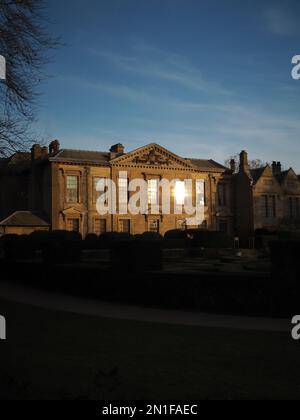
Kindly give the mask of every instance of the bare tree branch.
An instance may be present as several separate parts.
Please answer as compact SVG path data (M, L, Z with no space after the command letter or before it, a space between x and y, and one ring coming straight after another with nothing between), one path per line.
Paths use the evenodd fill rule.
M45 5L44 0L0 0L0 53L6 60L7 65L6 72L6 80L0 82L0 155L6 155L17 150L21 150L28 147L28 143L33 141L30 126L34 119L37 104L38 88L42 80L46 77L43 71L45 64L49 61L48 52L59 45L59 40L49 37L45 28L47 20L45 14Z

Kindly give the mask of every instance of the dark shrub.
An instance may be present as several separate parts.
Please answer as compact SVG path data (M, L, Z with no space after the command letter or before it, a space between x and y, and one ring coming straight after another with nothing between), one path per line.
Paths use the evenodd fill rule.
M92 241L90 242L97 241L98 241L98 237L97 235L93 233L90 233L86 235L85 240L87 242Z
M159 241L163 239L162 235L156 232L145 232L141 235L141 239L145 241Z
M36 250L42 250L46 242L49 241L50 236L50 232L46 231L35 231L30 234L28 238L30 243L31 243L33 248Z
M272 288L274 311L280 313L294 315L299 309L299 303L300 285L299 281L300 277L300 241L275 241L270 244L271 249L272 269Z
M188 229L186 230L172 230L166 233L165 240L169 241L174 240L184 240L187 247L220 248L233 248L234 241L232 236L227 235L221 232L214 231L210 231L198 229Z
M230 236L221 232L215 231L208 231L198 229L200 230L188 230L187 233L188 238L194 242L193 246L201 247L206 248L233 248L234 242L233 237Z
M16 234L5 234L7 235L3 235L0 239L0 240L5 241L5 240L18 239L20 238L20 236Z
M127 233L115 232L108 232L101 235L100 234L99 240L101 244L102 242L102 246L109 248L112 243L117 242L127 242L132 241L135 239L134 238L131 234Z
M99 248L99 238L96 234L90 233L85 238L84 243L83 245L84 249L90 250L94 250Z
M50 240L61 241L59 240L65 241L63 240L74 241L80 241L82 240L82 236L80 233L72 231L60 230L53 230L55 231L51 231L49 235L50 239Z
M300 241L275 241L270 244L271 248L271 256L274 273L283 275L286 280L290 276L298 276L300 273ZM300 278L297 277L297 283Z
M185 230L175 229L176 230L171 230L165 233L164 239L169 240L186 239L186 232Z
M60 230L50 232L49 239L44 245L43 250L43 256L44 260L48 263L58 263L75 262L79 262L81 258L82 248L83 243L81 234L76 232L72 232Z
M35 250L28 238L28 236L7 235L2 238L3 250L5 259L10 260L30 259L34 258L35 254Z

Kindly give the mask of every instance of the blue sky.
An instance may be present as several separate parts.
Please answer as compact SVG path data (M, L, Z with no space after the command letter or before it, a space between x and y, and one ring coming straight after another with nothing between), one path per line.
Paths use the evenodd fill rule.
M286 168L294 166L300 173L300 82L291 79L292 57L300 52L300 1L214 0L49 0L50 31L61 36L66 46L55 53L47 71L52 76L42 87L41 105L37 125L38 130L45 139L59 138L63 147L99 150L108 150L113 143L122 142L128 151L151 142L156 142L185 157L214 158L222 163L229 156L246 148L252 158L260 158L266 161L281 160Z

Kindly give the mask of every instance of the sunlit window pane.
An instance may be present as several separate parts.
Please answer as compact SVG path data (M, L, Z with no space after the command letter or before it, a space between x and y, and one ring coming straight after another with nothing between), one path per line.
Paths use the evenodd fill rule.
M158 180L154 179L148 181L148 204L151 205L157 205L158 203Z
M176 181L175 190L175 199L176 205L181 206L185 204L185 195L186 197L185 185L184 181Z
M122 204L128 204L128 179L124 178L119 178L119 203Z

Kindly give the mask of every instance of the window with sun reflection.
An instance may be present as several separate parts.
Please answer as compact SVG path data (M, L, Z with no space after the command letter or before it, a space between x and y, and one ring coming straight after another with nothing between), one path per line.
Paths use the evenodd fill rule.
M183 206L185 203L186 190L185 189L185 182L183 181L176 181L175 188L175 193L174 191L175 198L175 202L177 206Z

